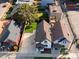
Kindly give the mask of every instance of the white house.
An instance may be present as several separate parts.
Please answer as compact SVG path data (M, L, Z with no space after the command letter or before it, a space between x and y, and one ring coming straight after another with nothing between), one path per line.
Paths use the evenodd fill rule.
M47 6L47 4L55 3L54 2L54 0L41 0L41 6Z
M31 5L33 4L34 0L17 0L16 4L24 4L25 3Z
M36 48L37 52L46 53L51 53L51 47L52 39L50 34L51 34L50 30L50 26L49 23L48 23L44 20L40 22L36 31L36 38L35 36Z

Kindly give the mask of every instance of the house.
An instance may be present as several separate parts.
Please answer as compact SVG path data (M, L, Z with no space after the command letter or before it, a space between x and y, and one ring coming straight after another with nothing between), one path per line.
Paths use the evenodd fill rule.
M34 0L17 0L16 3L17 4L24 4L25 3L31 5L33 4Z
M11 50L11 48L13 48L14 46L18 46L19 40L20 40L21 27L17 25L17 23L14 20L9 21L9 20L1 21L1 25L0 25L0 51L5 51L5 50L8 51ZM3 26L1 26L1 25L3 25ZM3 23L3 24L2 24ZM2 28L1 28L2 27Z
M51 18L50 23L52 19L55 19L55 21L60 21L62 13L62 11L59 5L56 5L56 3L53 3L48 5L49 9L49 18L50 20Z
M54 4L49 5L49 20L50 22L52 35L53 39L53 43L56 44L64 45L66 48L69 47L73 40L73 35L70 27L66 21L66 19L64 15L63 16L62 11L60 7L60 6L53 3Z
M21 28L15 23L16 22L12 20L6 28L3 33L0 39L0 42L5 42L10 43L14 45L18 45L20 39L20 35L21 29L20 31Z
M10 3L6 2L7 3L1 3L0 6L0 19L4 18L5 14L6 16L6 12L8 12L8 11L12 6Z
M51 35L50 27L49 23L48 23L44 20L42 21L38 24L38 27L36 31L36 35L35 39L36 45L36 49L38 52L45 53L51 53L51 44L52 40Z
M9 32L9 34L7 34L8 36L5 40L4 42L11 42L17 45L18 45L20 38L20 31L21 33L20 27L15 23L16 22L12 20L8 28L7 29Z
M8 20L0 20L0 40L1 38L9 24L10 24L10 21Z

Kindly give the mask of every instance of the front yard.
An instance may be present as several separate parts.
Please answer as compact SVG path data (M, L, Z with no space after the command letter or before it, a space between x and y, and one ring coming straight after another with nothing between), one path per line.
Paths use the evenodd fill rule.
M25 25L25 27L24 32L31 33L35 30L36 30L37 24L38 23L34 22L30 25Z

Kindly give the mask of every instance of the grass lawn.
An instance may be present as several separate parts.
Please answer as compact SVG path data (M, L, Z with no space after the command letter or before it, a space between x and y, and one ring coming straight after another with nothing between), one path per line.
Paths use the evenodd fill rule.
M51 57L34 57L34 59L54 59Z
M37 24L38 23L34 22L29 26L26 25L25 28L25 32L30 33L32 33L34 29L35 30L36 30Z

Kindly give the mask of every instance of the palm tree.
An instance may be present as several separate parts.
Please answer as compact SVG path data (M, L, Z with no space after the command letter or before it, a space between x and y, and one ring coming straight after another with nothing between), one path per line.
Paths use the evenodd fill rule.
M22 4L17 10L17 11L14 15L14 19L18 20L19 21L24 22L29 25L38 18L34 15L38 12L36 11L38 11L36 7L35 6L31 6L27 4Z

